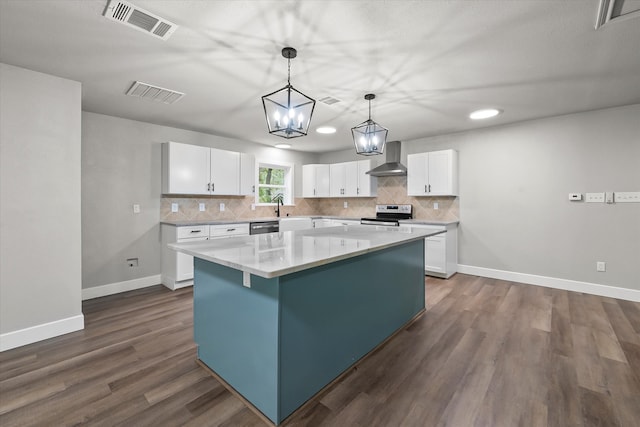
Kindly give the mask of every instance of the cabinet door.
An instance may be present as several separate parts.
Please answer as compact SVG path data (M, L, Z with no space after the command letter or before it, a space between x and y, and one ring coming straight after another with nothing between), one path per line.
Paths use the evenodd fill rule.
M452 187L452 176L453 172L452 167L452 150L445 150L443 151L430 152L428 158L428 164L427 168L428 172L428 187L430 195L451 195L455 194Z
M358 161L344 162L345 174L344 189L343 196L348 197L357 197L359 188L358 180L359 176L358 171Z
M165 148L166 159L164 159L165 165L165 176L166 187L163 192L169 194L209 194L208 188L210 173L210 148L172 142L167 142Z
M187 280L193 279L194 273L193 257L184 253L176 252L176 278L175 278L177 282ZM181 243L199 241L206 241L208 237L204 237L188 239L179 239L178 242Z
M346 172L346 168L344 163L339 163L335 164L330 164L330 197L344 197L345 181Z
M239 195L240 153L216 149L212 148L210 152L211 176L211 183L212 189L211 194L230 195Z
M316 197L330 197L330 167L327 163L322 165L316 165L315 186L316 184Z
M358 189L357 194L361 197L372 197L377 195L377 178L366 173L375 167L372 160L362 160L357 162L358 168Z
M411 154L407 156L407 194L411 196L420 196L427 195L428 191L428 153L420 153L418 154Z
M240 195L255 195L255 156L251 154L244 153L240 153Z
M428 271L440 273L446 273L446 237L443 235L436 235L425 239L425 271Z
M308 198L316 197L316 165L311 164L307 164L302 166L303 180L303 197Z

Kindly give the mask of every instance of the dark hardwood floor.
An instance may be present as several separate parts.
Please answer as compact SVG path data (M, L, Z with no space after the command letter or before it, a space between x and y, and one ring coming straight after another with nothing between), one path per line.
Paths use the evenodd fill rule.
M606 298L459 274L448 280L426 279L428 311L286 423L295 426L614 426L640 426L640 304ZM0 353L0 426L120 425L125 426L263 426L262 421L195 363L196 351L192 338L192 290L188 288L172 292L159 286L84 302L86 330Z

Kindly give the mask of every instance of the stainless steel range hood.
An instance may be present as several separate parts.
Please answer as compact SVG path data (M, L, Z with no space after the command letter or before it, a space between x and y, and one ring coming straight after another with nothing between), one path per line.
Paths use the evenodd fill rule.
M383 164L367 172L366 173L376 177L383 176L407 176L407 168L400 163L401 157L401 141L391 141L386 143L386 163Z

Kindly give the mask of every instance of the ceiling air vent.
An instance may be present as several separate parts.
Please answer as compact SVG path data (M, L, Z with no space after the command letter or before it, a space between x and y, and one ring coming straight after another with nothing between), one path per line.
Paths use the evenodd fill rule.
M318 101L321 102L327 105L332 105L336 103L341 102L341 100L335 98L330 96L327 96L323 98Z
M600 0L596 18L595 29L598 29L604 25L609 23L618 22L631 18L640 18L640 3L636 0Z
M126 93L128 95L166 104L172 104L182 98L185 94L183 93L167 89L141 82L136 81Z
M178 27L169 21L125 1L119 0L110 0L104 12L104 16L109 19L118 22L159 38L166 41Z

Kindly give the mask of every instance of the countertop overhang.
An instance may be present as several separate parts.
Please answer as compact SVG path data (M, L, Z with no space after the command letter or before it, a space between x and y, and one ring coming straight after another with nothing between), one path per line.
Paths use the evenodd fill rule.
M247 236L241 236L186 243L174 243L167 245L172 249L195 257L266 278L271 278L293 273L379 250L403 244L446 232L442 230L436 231L424 229L407 229L400 227L362 225L341 226L317 228Z
M212 225L235 224L268 221L274 221L282 219L306 218L315 219L332 219L336 220L361 221L360 217L319 216L318 216L292 216L288 217L264 217L221 220L177 220L173 221L169 220L164 220L159 223L169 225L180 227L185 226ZM440 225L444 226L458 224L460 220L437 220L415 219L410 219L406 220L400 220L400 224L433 225Z

